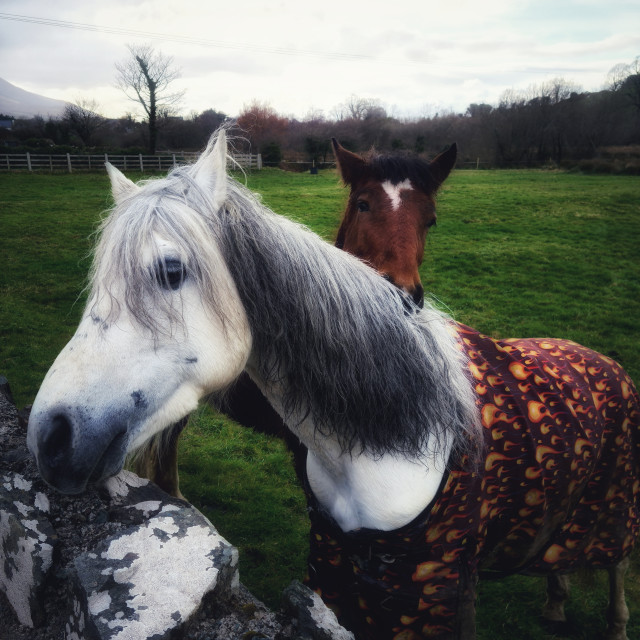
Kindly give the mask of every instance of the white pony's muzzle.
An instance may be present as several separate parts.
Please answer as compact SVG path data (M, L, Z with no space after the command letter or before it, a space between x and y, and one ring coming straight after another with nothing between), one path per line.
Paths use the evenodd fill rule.
M60 407L33 412L29 422L28 441L29 448L36 459L40 473L45 481L59 491L66 494L74 494L83 492L89 482L97 482L117 473L123 466L127 448L127 424L113 416L103 416L97 420L88 419L80 408Z

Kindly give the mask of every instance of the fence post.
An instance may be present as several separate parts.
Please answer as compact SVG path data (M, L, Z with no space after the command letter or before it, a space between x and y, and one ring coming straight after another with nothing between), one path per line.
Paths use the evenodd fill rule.
M174 154L172 154L173 164L173 168L177 167L176 166L176 155Z
M109 162L108 155L107 153L104 154L105 164Z
M142 154L139 154L139 158L140 170L142 172L144 172L144 167L143 158Z
M69 153L67 153L67 158L68 172L71 173L72 173L72 169L71 158Z
M28 151L26 154L27 159L27 163L28 169L31 173L32 170L31 159L30 154Z
M257 155L257 170L262 170L262 157L260 153L258 154Z

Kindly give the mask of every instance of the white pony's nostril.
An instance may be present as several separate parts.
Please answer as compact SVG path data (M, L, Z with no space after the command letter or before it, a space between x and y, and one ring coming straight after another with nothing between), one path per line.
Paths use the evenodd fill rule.
M45 464L51 468L57 467L66 457L71 449L73 429L70 421L66 415L62 414L56 414L51 420L48 429L44 429L40 439L39 450L41 459Z

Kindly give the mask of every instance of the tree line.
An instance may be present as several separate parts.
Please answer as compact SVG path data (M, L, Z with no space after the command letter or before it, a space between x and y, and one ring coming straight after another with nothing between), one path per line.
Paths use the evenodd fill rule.
M176 114L185 94L171 90L171 82L179 76L171 60L149 47L129 47L129 59L117 66L119 87L131 98L142 106L145 116L141 122L130 114L117 120L101 117L99 106L90 99L69 104L62 118L16 120L9 137L5 131L0 143L39 149L53 145L78 150L86 149L154 152L158 150L200 150L212 131L223 123L233 121L238 133L235 143L239 151L261 153L265 164L290 166L331 162L330 137L336 137L348 149L361 153L374 147L379 152L402 151L432 156L453 142L458 142L459 161L462 165L487 167L580 166L587 169L617 170L640 173L640 56L630 63L616 65L607 76L606 88L596 92L583 92L574 84L561 78L521 91L507 90L496 104L470 104L464 113L442 112L414 118L400 118L388 113L379 101L352 96L332 110L330 116L315 110L300 119L279 114L268 104L255 100L233 117L214 109L182 116Z

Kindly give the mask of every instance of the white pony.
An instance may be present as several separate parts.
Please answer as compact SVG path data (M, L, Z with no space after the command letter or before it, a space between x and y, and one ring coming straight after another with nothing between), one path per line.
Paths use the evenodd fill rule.
M147 439L194 410L201 399L228 387L245 368L308 449L308 477L315 495L345 530L367 527L388 530L410 522L434 498L452 448L468 443L467 432L478 424L473 396L460 353L442 315L433 309L407 314L407 300L373 270L299 226L266 210L247 190L226 175L226 139L222 129L195 165L174 170L167 178L137 186L108 165L116 206L104 223L93 266L89 300L77 331L49 370L33 406L27 440L45 479L62 492L74 493L119 471L127 453L143 445Z
M363 638L474 638L475 582L480 571L550 574L551 617L561 619L566 586L560 574L588 565L610 569L609 639L624 640L627 617L622 580L640 525L640 400L630 379L616 362L572 342L552 339L495 340L453 322L427 303L419 310L414 301L356 258L326 243L305 228L272 213L226 173L226 135L221 130L194 166L175 169L168 177L136 185L108 165L116 205L104 222L94 257L88 303L76 333L51 367L34 402L28 429L28 445L45 480L63 493L75 493L120 471L127 454L194 410L201 399L226 391L244 369L308 450L305 479L311 520L309 579L325 600L342 609L340 620Z

